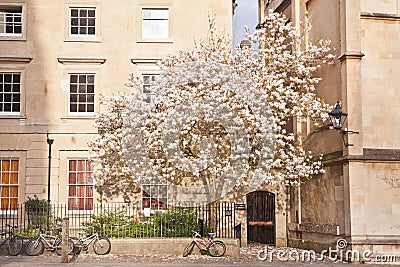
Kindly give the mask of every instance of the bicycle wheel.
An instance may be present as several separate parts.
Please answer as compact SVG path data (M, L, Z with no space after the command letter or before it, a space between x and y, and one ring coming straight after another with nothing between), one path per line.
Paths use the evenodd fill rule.
M191 254L193 250L195 245L194 242L190 242L185 248L183 253L183 257L186 257Z
M61 256L62 254L62 241L63 240L59 239L55 242L55 250L57 254L57 255ZM72 239L73 238L69 238L68 240L68 244L67 248L68 254L69 255L73 254L74 250L74 243Z
M73 243L74 247L72 253L73 255L77 255L80 254L81 251L83 247L83 243L82 242L79 238L75 237L71 237L71 240L72 238L74 245Z
M22 237L18 236L14 236L10 238L8 246L8 250L10 255L15 256L21 253L21 252L23 248L23 241Z
M226 247L224 243L221 241L217 240L210 243L207 248L208 252L209 252L210 256L215 257L220 257L224 255L226 251Z
M42 254L44 250L44 245L42 241L38 238L34 238L36 239L30 239L26 245L25 248L25 253L30 256L36 256Z
M104 255L109 253L111 249L111 244L110 240L106 237L104 236L100 236L94 241L93 245L93 249L96 254L100 255Z

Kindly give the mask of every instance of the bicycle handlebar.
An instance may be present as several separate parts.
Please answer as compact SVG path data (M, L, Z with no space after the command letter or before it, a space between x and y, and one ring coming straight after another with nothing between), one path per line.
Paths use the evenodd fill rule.
M4 225L12 229L13 231L13 229L17 229L19 227L15 226L12 226L8 224L6 224Z
M193 237L202 237L198 232L194 231L192 231L193 235Z

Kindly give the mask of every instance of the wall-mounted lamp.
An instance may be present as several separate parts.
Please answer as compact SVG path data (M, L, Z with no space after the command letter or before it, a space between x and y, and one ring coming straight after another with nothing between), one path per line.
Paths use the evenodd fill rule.
M243 39L240 43L239 45L240 49L251 49L252 45L250 41L247 39Z
M359 134L359 132L345 129L343 129L343 126L348 115L348 114L342 111L341 108L340 102L337 102L334 109L328 113L329 116L331 121L334 128L335 129L340 131L345 147L353 146L353 144L349 144L349 143L345 141L345 135L348 134Z

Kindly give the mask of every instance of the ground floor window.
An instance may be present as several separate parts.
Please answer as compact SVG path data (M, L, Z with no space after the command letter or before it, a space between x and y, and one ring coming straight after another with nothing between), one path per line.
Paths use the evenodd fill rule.
M0 200L1 210L17 209L18 199L19 177L19 159L14 159L0 158L0 185L1 195Z
M166 210L167 208L167 185L165 184L149 184L145 185L142 185L142 210L149 209L153 211L158 210Z
M93 211L93 172L91 162L87 159L69 159L68 166L68 210L73 211Z

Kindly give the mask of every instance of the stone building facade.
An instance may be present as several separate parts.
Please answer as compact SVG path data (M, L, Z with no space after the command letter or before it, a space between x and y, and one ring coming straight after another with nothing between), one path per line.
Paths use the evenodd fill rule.
M323 79L318 88L318 94L333 106L336 101L341 101L342 108L348 115L345 127L360 134L345 134L345 141L353 146L345 146L338 131L326 128L314 129L308 124L295 125L295 130L306 138L306 144L316 153L323 153L326 173L322 176L308 182L299 188L292 188L288 228L289 244L320 251L329 247L335 248L337 239L344 238L348 243L347 249L377 253L399 255L400 239L400 188L399 184L400 152L400 139L396 136L400 126L399 105L400 90L398 86L400 79L396 72L400 63L399 53L400 1L396 0L331 0L327 1L307 0L259 0L261 18L270 11L283 12L297 28L302 28L301 22L311 22L313 30L307 35L308 40L330 39L336 50L336 64L323 67L318 74Z
M88 141L94 138L96 130L93 126L95 114L103 108L99 103L99 94L111 95L130 91L125 85L131 73L138 75L148 84L159 71L156 61L165 55L192 48L195 40L206 37L209 29L208 16L214 13L218 26L232 32L232 0L207 0L199 1L177 0L123 0L119 1L89 0L0 0L0 129L1 207L25 202L28 196L46 200L50 184L50 201L68 204L69 209L90 210L96 200L94 182L90 177L92 170L89 163ZM143 202L163 196L150 196Z

